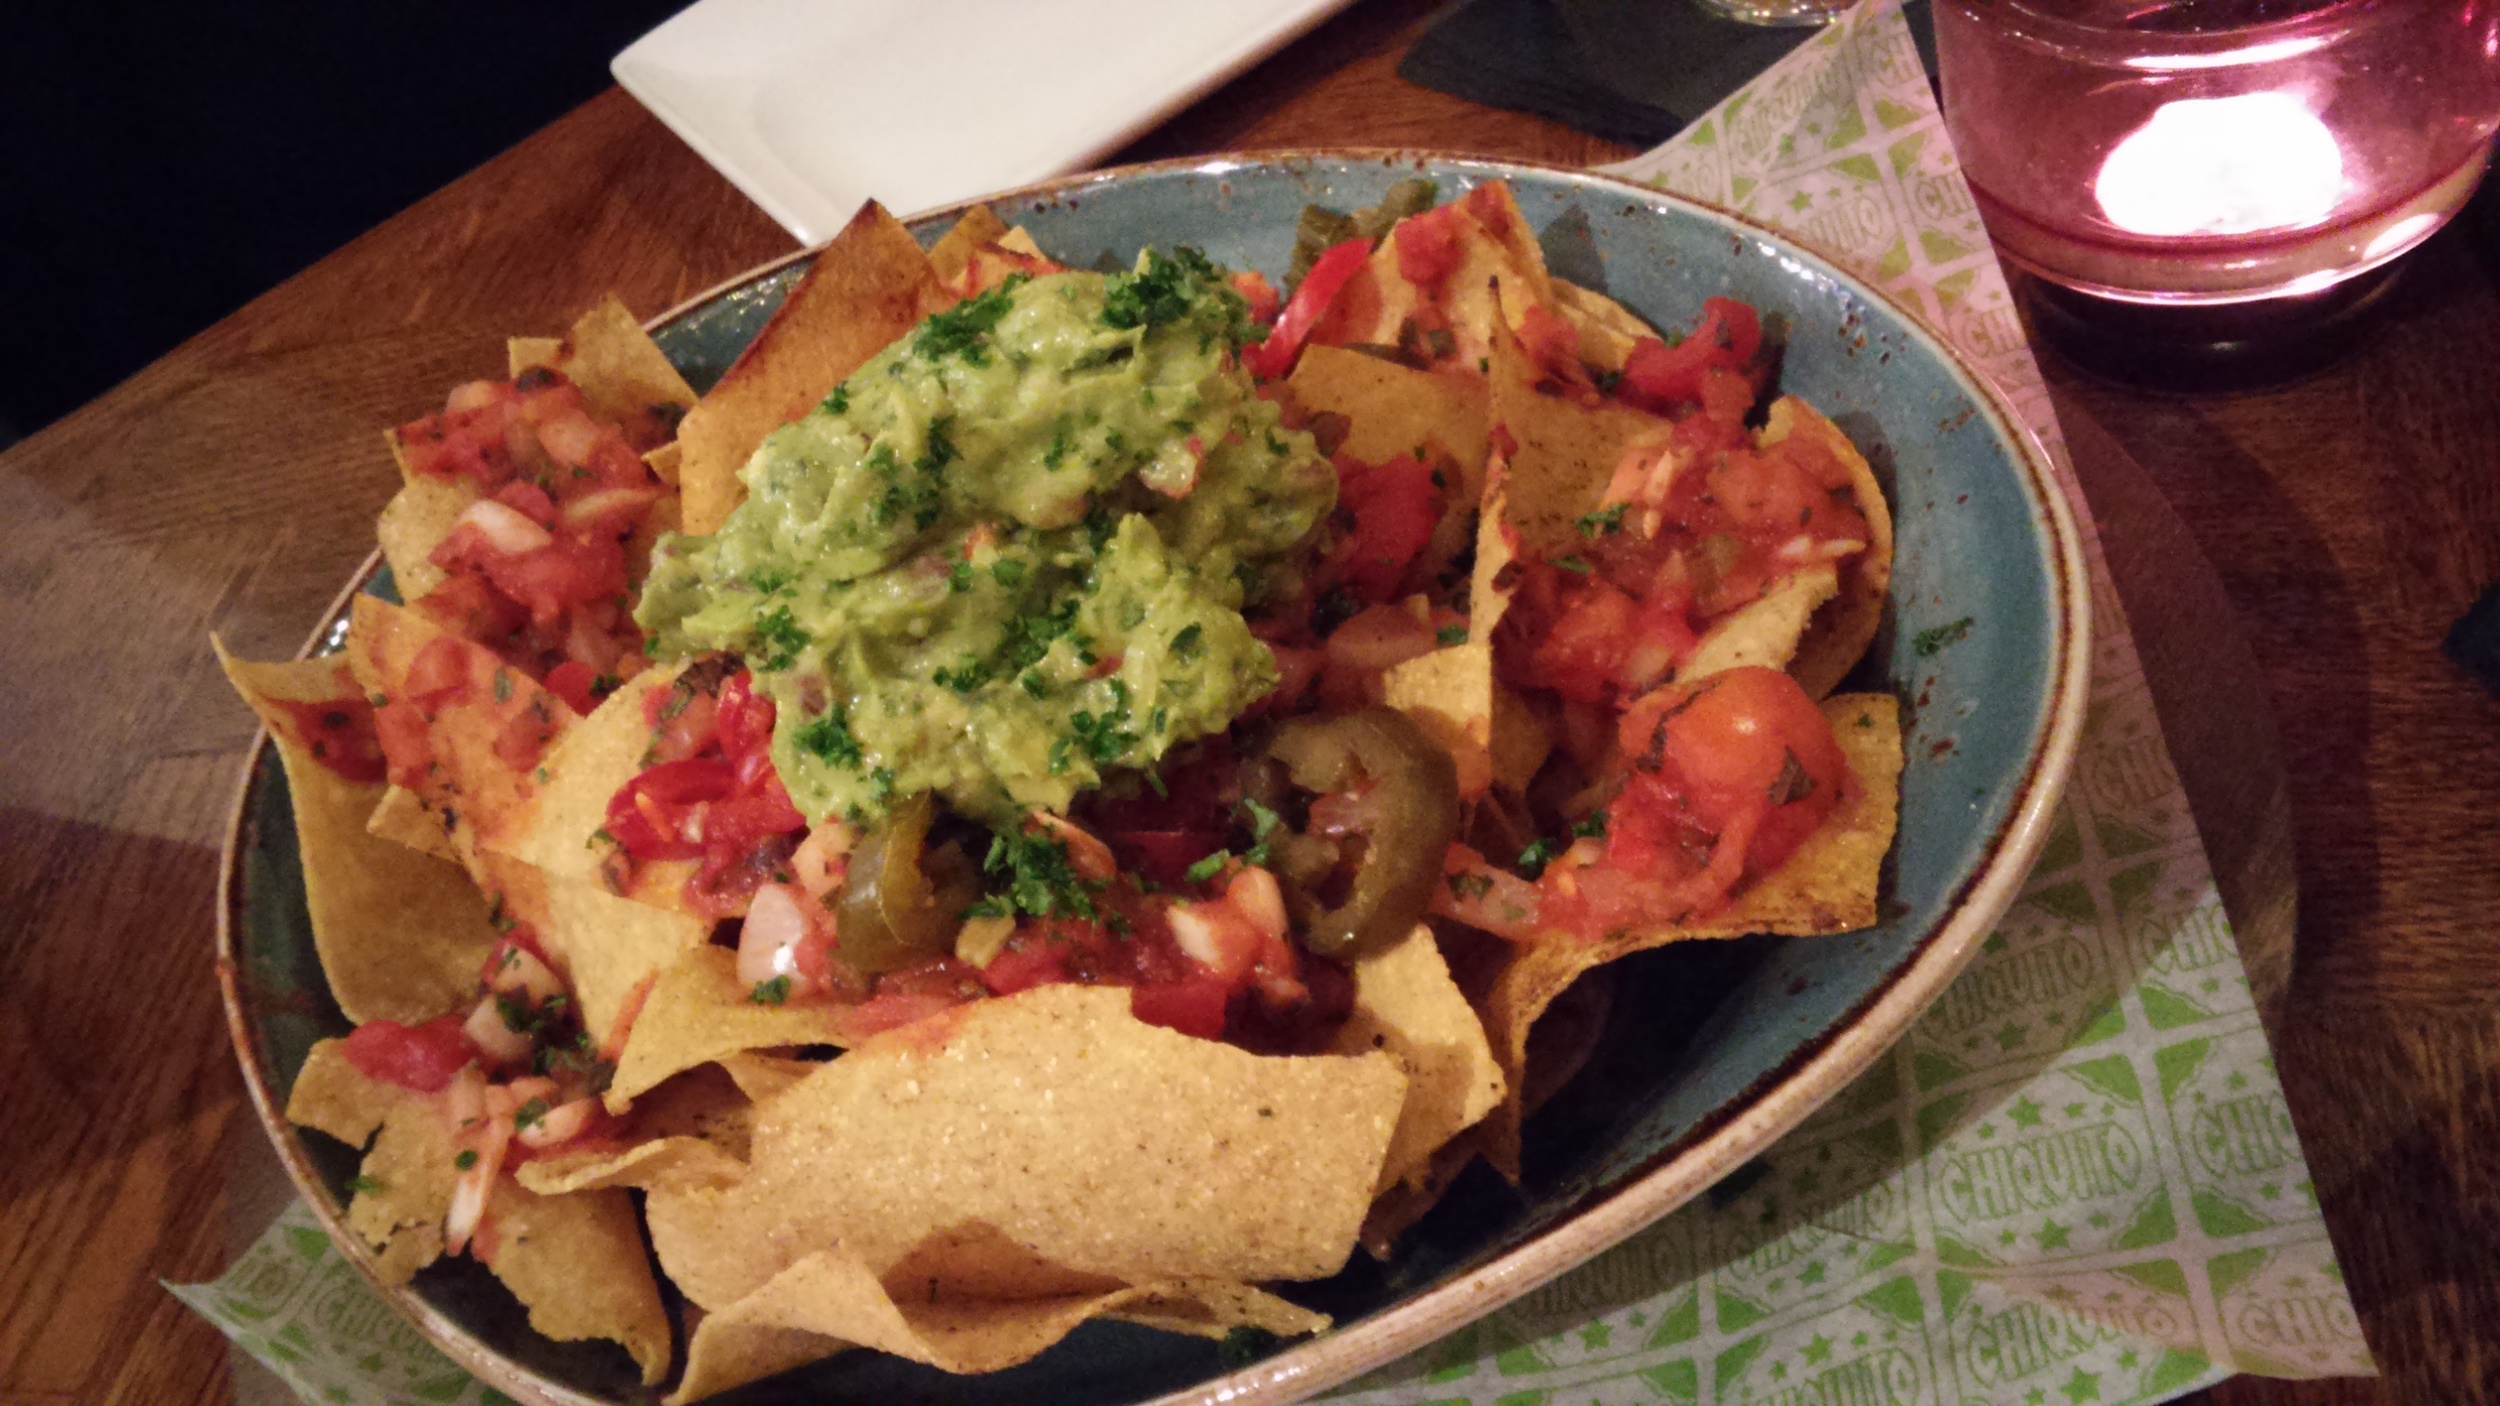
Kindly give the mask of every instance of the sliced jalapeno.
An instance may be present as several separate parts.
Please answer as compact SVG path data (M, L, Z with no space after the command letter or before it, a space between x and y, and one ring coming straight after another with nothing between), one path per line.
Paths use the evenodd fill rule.
M935 809L930 795L923 793L893 804L881 825L869 831L850 858L845 885L837 911L837 943L843 963L863 972L884 972L952 951L962 909L978 898L977 878L959 850L950 844L924 857L923 852Z
M1460 807L1455 766L1447 752L1407 716L1390 708L1377 707L1334 717L1294 718L1278 730L1264 753L1298 789L1317 794L1312 821L1297 835L1282 837L1274 852L1287 903L1306 948L1331 957L1356 957L1394 942L1420 921L1442 873L1444 855L1456 834Z

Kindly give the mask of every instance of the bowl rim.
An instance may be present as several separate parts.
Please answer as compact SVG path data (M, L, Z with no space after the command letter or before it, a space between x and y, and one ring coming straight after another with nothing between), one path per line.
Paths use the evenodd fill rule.
M1671 206L1807 256L1851 296L1885 310L1936 354L2012 457L2049 525L2053 676L2045 724L2031 742L2012 806L1983 847L1984 859L1908 957L1844 1015L1613 1187L1588 1194L1522 1243L1392 1306L1293 1344L1253 1364L1138 1403L1142 1406L1210 1406L1300 1400L1417 1349L1521 1297L1673 1212L1795 1127L1890 1048L1957 976L2016 896L2049 832L2078 749L2091 675L2091 594L2081 535L2049 452L1991 379L1969 364L1925 317L1857 277L1806 240L1724 207L1584 168L1410 148L1356 146L1197 155L1076 173L913 213L906 226L940 221L981 204L1082 197L1089 188L1151 176L1335 163L1454 170L1500 179L1523 171L1654 206ZM272 743L263 725L246 753L220 853L214 958L227 1026L251 1102L301 1200L378 1296L470 1374L532 1406L610 1406L497 1353L406 1286L385 1284L361 1236L351 1231L276 1096L239 988L242 842ZM651 331L814 256L822 245L792 251L724 279L643 321ZM378 547L331 602L295 658L315 656L383 564Z

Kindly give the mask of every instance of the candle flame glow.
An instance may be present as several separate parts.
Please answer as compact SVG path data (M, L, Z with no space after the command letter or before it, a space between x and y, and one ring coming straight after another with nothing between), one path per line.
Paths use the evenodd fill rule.
M2167 103L2114 147L2100 169L2094 191L2104 216L2119 229L2150 236L2229 235L2298 227L2324 220L2342 197L2345 183L2342 152L2328 128L2294 93L2270 91L2207 99L2184 99Z

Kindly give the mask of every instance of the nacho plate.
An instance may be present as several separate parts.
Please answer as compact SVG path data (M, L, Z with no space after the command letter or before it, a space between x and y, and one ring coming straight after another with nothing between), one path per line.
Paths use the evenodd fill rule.
M1730 1171L1867 1065L1956 972L2026 871L2071 758L2084 681L2086 604L2073 528L2037 451L1931 334L1819 259L1733 217L1597 177L1503 164L1372 154L1258 163L1188 162L1085 177L996 198L995 207L1073 265L1130 258L1141 246L1198 243L1216 260L1281 276L1302 205L1362 206L1419 169L1452 195L1483 179L1509 179L1553 269L1668 325L1713 294L1739 297L1788 323L1784 387L1823 409L1894 482L1896 610L1862 679L1912 699L1901 828L1882 925L1835 939L1674 947L1627 962L1614 1009L1656 1015L1661 993L1700 986L1715 996L1675 1048L1599 1036L1585 1076L1529 1121L1527 1183L1515 1193L1475 1172L1407 1234L1386 1266L1359 1257L1338 1277L1291 1292L1341 1326L1249 1364L1227 1361L1214 1344L1119 1323L1091 1323L1022 1368L962 1379L867 1354L845 1354L758 1389L831 1400L1197 1400L1298 1397L1429 1341L1626 1236ZM219 940L231 1022L255 1098L298 1185L334 1230L357 1159L300 1138L274 1116L314 1040L346 1030L314 963L284 781L265 748L245 781L224 876ZM640 1399L636 1375L613 1348L558 1345L532 1335L483 1270L461 1260L430 1268L393 1301L473 1371L524 1399L572 1402ZM718 377L796 278L795 259L734 282L658 321L659 343L697 388ZM1914 641L1973 617L1963 644L1929 658ZM911 222L925 244L954 222L948 211Z

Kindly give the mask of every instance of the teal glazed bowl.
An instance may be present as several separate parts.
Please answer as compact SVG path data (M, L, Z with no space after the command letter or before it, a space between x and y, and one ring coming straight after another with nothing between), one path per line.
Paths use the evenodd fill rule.
M991 198L993 208L1074 267L1126 266L1143 247L1186 243L1281 281L1303 206L1364 207L1400 178L1429 175L1449 198L1485 180L1509 180L1557 275L1604 292L1661 327L1688 326L1706 296L1735 296L1786 326L1782 388L1805 397L1848 432L1888 482L1898 538L1890 619L1850 687L1895 692L1907 706L1900 834L1886 872L1880 926L1839 937L1686 944L1628 959L1590 1065L1528 1123L1525 1184L1512 1189L1479 1165L1379 1264L1359 1252L1337 1278L1284 1292L1335 1317L1335 1330L1246 1360L1211 1343L1116 1323L1090 1323L1029 1364L987 1377L953 1377L873 1353L848 1353L716 1399L727 1402L1154 1403L1283 1401L1314 1393L1434 1340L1615 1244L1736 1170L1862 1071L1941 993L2012 900L2043 838L2075 752L2088 681L2088 601L2080 539L2044 456L1999 399L1930 329L1818 255L1736 215L1600 176L1524 165L1380 151L1190 160L1075 177ZM278 1116L311 1042L347 1031L314 960L284 781L265 738L245 776L222 882L219 962L237 1051L275 1144L304 1195L353 1258L362 1256L340 1221L355 1154ZM385 1296L465 1366L510 1396L565 1405L650 1400L618 1349L542 1341L481 1267L442 1262ZM698 388L710 386L769 317L799 273L796 256L719 287L654 321L658 342ZM925 244L953 223L952 209L909 222ZM345 597L311 648L335 648ZM388 589L375 571L353 589Z

